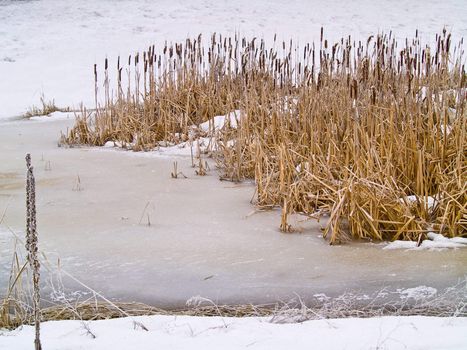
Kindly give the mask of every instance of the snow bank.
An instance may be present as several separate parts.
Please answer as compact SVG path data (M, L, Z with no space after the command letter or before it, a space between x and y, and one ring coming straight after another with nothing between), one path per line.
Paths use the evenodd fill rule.
M458 350L467 348L467 318L408 317L390 317L359 319L352 318L344 319L315 320L292 324L273 324L266 318L234 318L171 316L146 316L148 317L125 318L90 322L70 321L43 322L41 332L43 348L49 350L67 349L72 350L84 349L88 350L165 349L222 350L237 349L271 350L280 349L324 349L328 350L357 349L431 349ZM25 326L10 332L5 331L0 333L0 349L28 350L33 348L34 330L32 326ZM136 326L134 321L141 322L149 331Z

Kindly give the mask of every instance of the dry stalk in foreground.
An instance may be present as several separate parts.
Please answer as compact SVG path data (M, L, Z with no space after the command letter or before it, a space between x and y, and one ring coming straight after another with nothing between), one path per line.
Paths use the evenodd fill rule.
M222 172L222 178L237 181L247 178L255 178L258 207L283 206L280 228L286 232L294 230L287 222L288 215L297 212L312 216L316 213L328 213L329 219L324 235L334 244L350 238L373 240L420 240L430 231L450 237L467 235L467 138L466 111L467 81L463 53L463 39L456 46L445 29L436 39L435 48L422 44L417 32L412 40L397 41L391 33L370 36L365 42L346 37L335 43L328 42L321 31L321 41L298 46L291 41L267 43L263 40L214 35L206 43L201 36L181 43L167 44L158 52L153 45L148 50L129 57L127 66L118 59L116 70L117 84L109 87L109 62L104 65L104 103L98 105L96 89L96 113L83 111L76 124L61 141L68 144L104 145L108 141L116 141L124 147L136 151L152 150L167 142L178 143L207 135L193 133L193 127L209 120L210 130L216 144L214 155ZM213 116L224 115L240 109L240 117L233 126L230 120L213 135ZM95 65L95 79L97 88L98 71ZM203 174L201 159L198 173Z
M40 264L38 256L38 250L37 246L38 242L38 237L36 229L36 216L35 193L35 180L32 167L30 154L26 154L27 174L26 197L26 221L26 243L27 259L33 275L33 306L34 314L35 336L35 350L41 350L40 333L40 280Z

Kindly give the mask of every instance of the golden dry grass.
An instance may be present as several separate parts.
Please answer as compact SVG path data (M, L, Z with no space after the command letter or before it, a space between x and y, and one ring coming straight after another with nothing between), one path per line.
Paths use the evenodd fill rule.
M408 316L418 315L442 317L465 317L467 313L465 309L465 281L459 285L448 288L435 296L412 302L397 300L388 300L382 297L383 293L378 292L371 296L369 301L362 303L361 296L350 293L347 293L327 301L312 300L307 305L299 298L286 303L282 302L258 305L249 304L229 305L218 305L208 299L200 304L188 305L183 308L168 309L160 308L141 303L112 303L96 300L84 302L65 302L42 309L41 314L42 322L57 320L74 320L87 321L126 317L161 315L179 315L208 317L212 316L229 317L268 317L271 323L294 323L314 319L357 317ZM20 324L0 322L0 328L14 329L20 325L33 323L33 314L24 311L23 317Z
M41 105L40 107L34 106L29 107L27 111L23 116L26 118L30 118L36 116L46 116L58 111L61 112L69 112L72 110L69 108L63 108L57 107L54 100L51 100L47 101L44 96L45 95L41 95L40 99Z
M213 35L207 45L200 37L164 47L160 53L153 47L128 59L128 64L117 63L117 85L110 87L108 60L104 67L104 103L98 104L98 71L95 65L96 105L94 114L83 110L74 127L62 139L67 144L103 145L108 141L119 141L127 148L137 151L154 149L162 141L179 142L191 139L190 128L215 116L241 110L237 127L226 127L216 133L216 158L224 179L239 181L246 178L255 178L257 205L261 207L281 206L282 210L280 229L285 232L294 231L287 221L289 213L298 212L309 215L326 214L330 216L324 235L333 244L352 238L376 240L420 240L430 230L450 237L467 235L467 173L466 110L467 80L462 53L463 42L453 46L450 35L445 31L436 38L436 47L432 48L422 44L417 36L404 42L396 41L391 34L372 36L362 43L349 37L331 45L321 34L321 41L299 47L292 42L274 42L269 47L263 40Z

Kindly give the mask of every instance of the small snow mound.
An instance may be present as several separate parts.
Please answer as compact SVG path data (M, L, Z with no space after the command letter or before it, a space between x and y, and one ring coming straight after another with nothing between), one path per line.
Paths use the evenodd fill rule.
M107 141L103 146L103 148L124 148L128 146L128 145L119 141L114 141L110 140L112 141Z
M412 241L407 241L398 240L391 242L385 246L384 247L383 249L386 250L405 249L415 249L417 244L416 242Z
M417 247L417 242L411 241L403 241L397 240L389 243L382 249L389 250L397 249L416 250L435 250L446 249L467 248L467 238L458 237L452 238L448 238L440 234L432 232L427 232L427 239L422 241L421 245Z
M438 202L438 201L435 197L431 196L421 196L412 195L404 197L403 197L399 199L400 202L409 204L420 203L424 205L429 209L433 209Z
M53 112L47 115L35 116L29 118L29 120L39 122L48 122L52 121L65 120L75 118L75 116L74 112L64 112L56 111L58 112Z
M179 156L190 156L192 152L194 156L198 157L200 155L197 153L206 153L210 149L212 149L214 140L206 137L201 137L192 142L188 141L177 144L160 144L156 152L162 155Z
M303 163L299 163L295 168L298 173L300 173L304 171L310 171L310 166L308 162L301 162Z
M236 110L226 115L215 116L215 117L199 125L199 129L207 133L214 128L214 131L220 130L228 125L232 128L237 128L238 122L240 118L240 110Z
M105 148L112 148L116 146L115 144L116 143L112 141L108 141L102 146Z

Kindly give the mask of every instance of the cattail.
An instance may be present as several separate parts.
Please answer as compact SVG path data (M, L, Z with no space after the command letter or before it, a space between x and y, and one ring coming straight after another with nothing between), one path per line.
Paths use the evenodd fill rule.
M40 333L40 264L38 256L38 237L36 227L35 180L31 163L31 157L29 153L26 156L27 173L26 196L26 247L28 263L33 273L33 303L35 332L35 350L41 350Z

